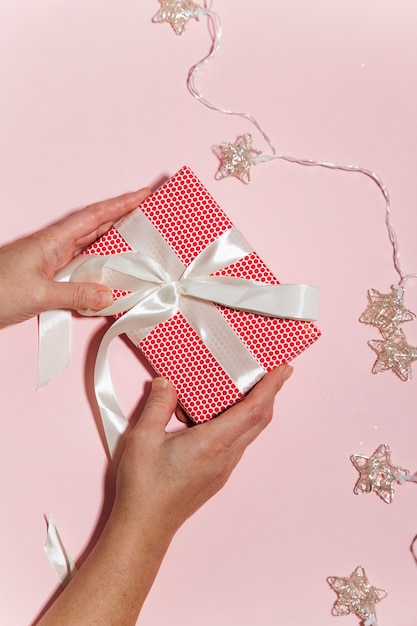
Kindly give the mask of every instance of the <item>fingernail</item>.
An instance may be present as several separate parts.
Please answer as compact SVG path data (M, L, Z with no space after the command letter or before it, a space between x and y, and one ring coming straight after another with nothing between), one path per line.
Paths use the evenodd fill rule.
M168 387L169 381L166 379L162 377L157 377L153 379L152 384L152 389L157 391L160 390L166 389Z
M95 291L94 296L94 307L98 310L110 306L113 302L112 292L108 289L103 289Z
M279 369L280 369L281 374L284 381L288 380L291 376L293 372L293 367L289 365L285 364L286 365L281 365Z

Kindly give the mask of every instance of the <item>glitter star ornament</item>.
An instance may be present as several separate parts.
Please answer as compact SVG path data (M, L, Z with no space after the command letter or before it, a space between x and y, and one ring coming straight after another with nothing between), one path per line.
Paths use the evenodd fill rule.
M402 329L398 329L394 334L382 340L372 340L368 341L368 345L377 353L378 357L372 369L372 373L380 373L390 369L403 381L411 380L412 376L411 363L417 360L417 348L408 344L406 338Z
M363 323L377 327L383 335L390 335L394 333L400 324L415 319L415 314L404 307L402 290L393 288L391 294L383 294L373 288L368 291L368 306L359 319Z
M377 626L375 609L375 605L387 596L386 591L371 586L362 566L358 566L349 577L330 577L327 579L329 584L338 595L338 598L335 603L332 610L332 615L339 616L345 616L352 613L364 620L364 626Z
M236 177L247 185L250 181L250 168L255 162L255 158L262 154L262 153L252 147L252 137L248 132L239 137L235 144L227 143L221 143L219 156L220 162L220 166L215 179L221 179L230 176Z
M204 9L190 0L159 0L161 7L152 19L152 22L157 23L169 23L177 35L181 35L185 31L190 19L200 19L204 13Z
M371 457L359 455L352 455L350 459L360 474L360 476L354 488L354 494L360 494L374 492L386 503L392 503L394 496L394 487L395 483L402 483L408 479L413 479L408 470L395 466L391 462L391 452L388 445L382 443Z

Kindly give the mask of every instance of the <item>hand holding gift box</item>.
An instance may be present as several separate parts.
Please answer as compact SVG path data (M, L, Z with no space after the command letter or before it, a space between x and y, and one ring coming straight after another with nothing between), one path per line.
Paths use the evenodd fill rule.
M103 282L114 290L115 302L98 314L119 316L103 338L97 357L95 376L96 394L111 452L128 424L114 394L107 357L107 346L115 336L126 333L141 350L159 375L171 380L177 390L180 403L196 424L210 419L237 401L269 370L292 359L315 341L320 333L312 321L317 317L318 289L304 285L281 285L187 166L183 168L135 210L76 258L57 278L61 280ZM45 315L60 316L62 337L67 335L68 313L62 311ZM48 346L42 346L40 363L51 356Z

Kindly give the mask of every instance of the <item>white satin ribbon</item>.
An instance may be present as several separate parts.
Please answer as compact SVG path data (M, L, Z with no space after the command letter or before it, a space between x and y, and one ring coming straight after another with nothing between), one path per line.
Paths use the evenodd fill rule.
M132 292L98 312L80 312L85 315L112 315L125 312L123 316L116 320L103 337L97 356L95 371L95 389L109 449L112 455L121 434L126 430L128 422L119 405L114 390L107 357L108 346L114 337L126 333L138 345L154 328L180 311L243 394L266 373L241 341L213 303L258 314L289 319L315 320L318 313L318 289L305 285L271 285L251 280L211 275L245 257L253 251L237 229L233 228L225 232L197 256L186 268L168 244L139 209L116 227L132 248L139 251L106 256L80 256L57 279L81 282L99 282L114 288ZM56 313L54 334L68 334L70 312L61 311ZM43 369L42 362L53 357L49 347L44 354L41 333L40 367L42 380L46 380L53 369L50 363ZM68 361L61 356L60 361Z
M47 536L44 548L47 557L51 565L61 582L63 586L67 585L76 572L76 568L74 563L64 546L55 524L53 517L50 514L47 520Z

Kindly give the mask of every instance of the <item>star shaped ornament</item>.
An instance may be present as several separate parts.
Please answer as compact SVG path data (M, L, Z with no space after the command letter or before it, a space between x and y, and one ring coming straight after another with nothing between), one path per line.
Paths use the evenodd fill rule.
M417 348L408 344L402 329L398 329L395 333L381 340L372 340L368 341L368 345L377 353L378 357L372 369L372 373L380 373L390 369L403 381L411 380L412 376L411 363L417 360Z
M352 455L351 460L358 471L360 476L354 488L354 493L359 494L368 493L373 491L383 500L387 503L392 503L394 496L394 487L395 483L403 483L407 476L411 478L409 471L403 468L395 466L391 463L391 452L388 445L382 443L371 457L359 455Z
M358 566L349 577L329 577L328 581L333 590L338 594L338 598L333 606L332 615L339 616L344 616L352 613L364 620L366 620L364 626L377 626L375 609L375 605L388 595L385 591L371 586L366 575L363 567Z
M248 132L238 138L236 144L224 143L220 144L221 153L219 154L220 162L220 166L215 179L221 179L230 176L234 176L247 185L250 181L250 168L255 163L254 159L262 153L252 147L252 137Z
M161 7L152 19L152 22L157 23L162 23L166 22L170 24L177 35L181 35L186 29L189 20L194 18L198 20L204 15L204 9L190 0L159 0Z
M368 291L368 298L369 304L359 319L363 323L377 327L384 336L393 334L399 325L408 321L415 319L415 314L404 307L403 300L403 290L393 288L391 294L383 294L373 288Z

